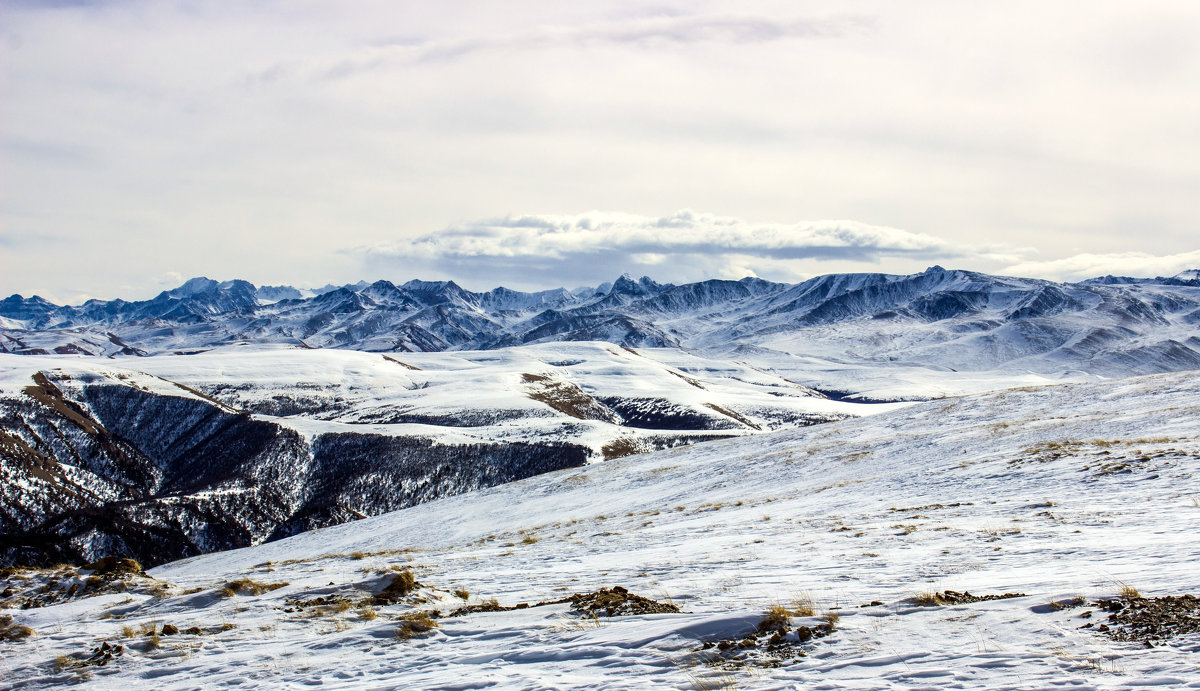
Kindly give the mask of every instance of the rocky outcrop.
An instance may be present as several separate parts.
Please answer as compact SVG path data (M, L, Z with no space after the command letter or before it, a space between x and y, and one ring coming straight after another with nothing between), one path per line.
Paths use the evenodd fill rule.
M354 433L322 434L309 441L296 431L199 398L160 395L120 384L53 381L41 372L21 396L0 398L0 563L41 564L90 561L105 555L121 555L152 565L198 554L248 545L586 462L588 449L567 443L441 444L427 438Z

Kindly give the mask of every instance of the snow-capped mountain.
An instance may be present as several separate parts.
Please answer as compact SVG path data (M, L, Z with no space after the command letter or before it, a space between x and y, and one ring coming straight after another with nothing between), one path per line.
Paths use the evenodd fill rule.
M501 288L477 294L448 281L367 282L307 292L284 287L257 288L248 282L195 279L145 302L90 301L80 306L56 306L40 298L13 296L0 302L0 350L21 354L140 355L196 351L232 344L263 344L386 352L480 350L559 341L602 341L633 347L671 347L721 357L732 356L774 364L796 355L830 364L809 371L880 365L960 372L992 371L1121 376L1200 367L1200 281L1192 271L1164 279L1105 278L1070 284L933 268L915 275L835 274L792 285L753 279L708 281L678 286L624 276L597 289L522 292ZM838 380L813 382L838 389Z

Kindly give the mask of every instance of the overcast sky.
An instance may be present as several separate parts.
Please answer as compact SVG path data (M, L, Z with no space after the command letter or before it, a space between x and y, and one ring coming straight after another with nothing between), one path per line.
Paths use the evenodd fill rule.
M672 282L751 275L786 281L837 271L915 272L931 265L1062 279L1104 274L1170 275L1200 262L1200 2L742 2L634 2L152 1L0 1L0 295L37 293L60 302L92 297L144 298L193 276L312 286L363 279L453 278L469 288L574 286L599 283L626 272Z

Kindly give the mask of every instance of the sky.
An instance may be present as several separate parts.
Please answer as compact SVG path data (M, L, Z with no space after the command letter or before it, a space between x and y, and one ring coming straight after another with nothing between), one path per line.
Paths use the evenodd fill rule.
M1109 274L1156 277L1200 266L1200 14L1195 0L1128 2L794 2L480 2L440 1L0 0L0 294L38 294L64 304L92 297L140 299L196 276L305 287L365 280L452 279L471 289L593 286L626 272L674 282L753 275L787 282L842 271L916 272L930 265L1066 280Z

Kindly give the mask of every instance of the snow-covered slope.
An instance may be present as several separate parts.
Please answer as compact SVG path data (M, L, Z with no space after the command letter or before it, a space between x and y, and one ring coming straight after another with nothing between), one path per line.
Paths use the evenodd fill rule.
M1200 591L1200 547L1194 537L1200 515L1200 379L1182 372L1094 384L1034 387L915 404L870 417L650 453L551 473L243 550L206 555L159 567L150 573L171 587L131 581L132 591L5 613L37 632L20 642L0 642L3 683L43 689L88 677L91 688L288 687L456 689L837 688L1196 688L1200 632L1162 640L1153 648L1104 636L1109 613L1090 603L1130 585L1148 596ZM677 606L684 612L594 618L574 616L568 603L445 617L463 603L538 603L614 585ZM795 614L791 626L819 632L823 612L837 613L832 634L802 642L791 629L773 654L764 640L740 647L773 603L797 609L793 601L815 600L814 616ZM9 576L14 603L53 579L42 598L80 580L67 571ZM1020 597L956 605L920 606L914 594L950 589L981 594L1021 593ZM412 570L421 586L403 598L386 597L395 568ZM441 609L440 627L423 634L408 612ZM168 624L179 634L151 638L140 631ZM281 587L255 596L244 578ZM104 666L103 642L125 646Z
M861 414L873 410L863 405L833 401L805 387L740 363L707 359L672 350L637 350L604 343L554 343L526 347L444 353L379 354L338 350L227 348L190 356L160 356L119 363L198 390L230 406L266 416L298 429L316 429L305 420L354 425L424 424L452 428L464 438L525 438L554 436L587 444L597 452L614 438L614 425L636 436L639 429L745 432ZM588 430L564 435L560 430L565 419ZM94 361L65 359L66 366L91 366Z
M817 423L881 411L890 407L832 400L782 378L740 364L708 360L676 352L650 354L604 343L569 343L487 351L393 355L340 350L225 348L188 356L171 355L119 360L73 356L0 356L0 558L9 563L56 563L119 553L153 563L209 551L248 545L542 472L680 444Z

